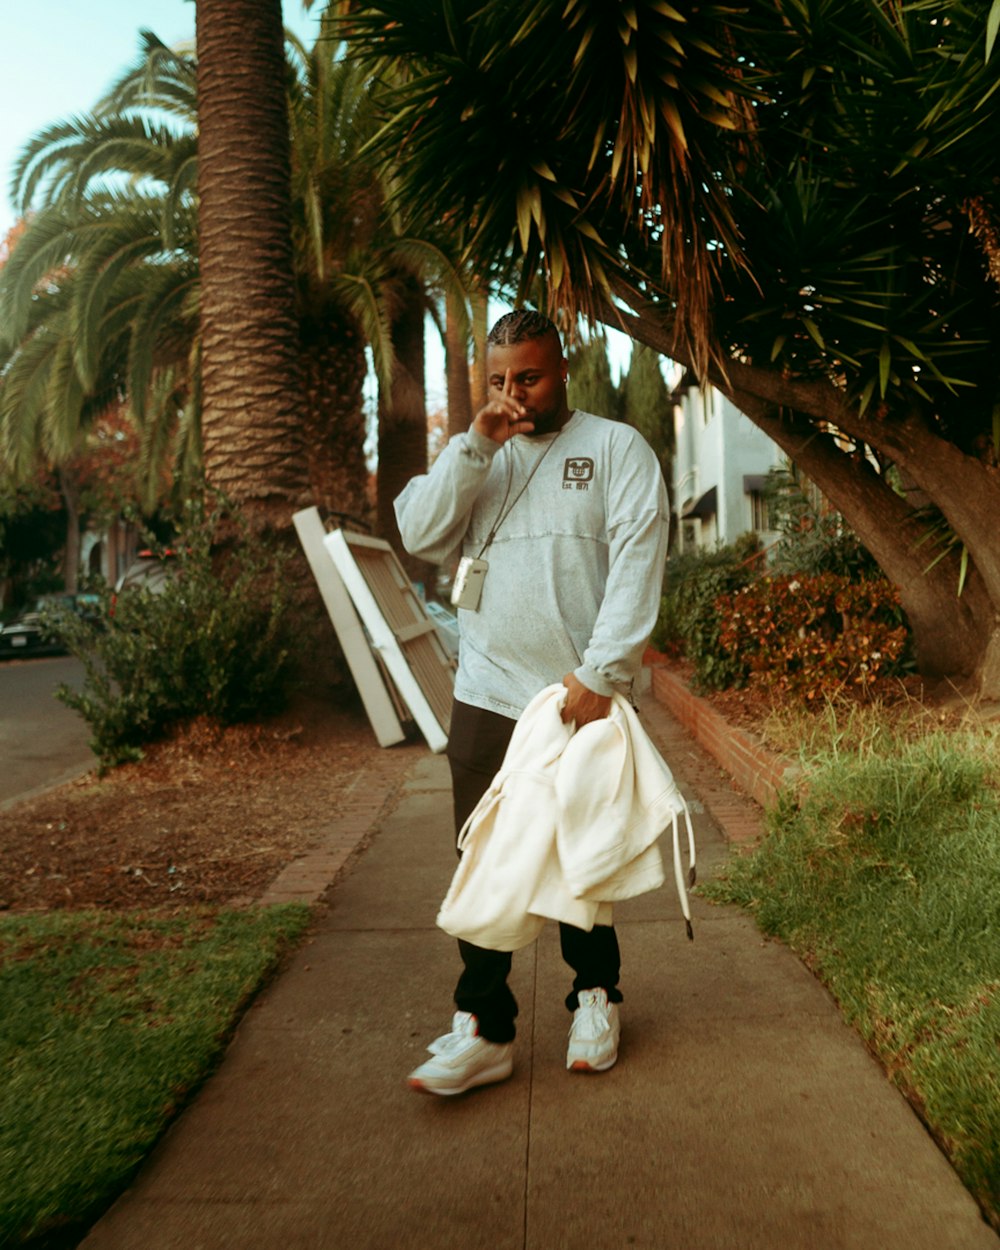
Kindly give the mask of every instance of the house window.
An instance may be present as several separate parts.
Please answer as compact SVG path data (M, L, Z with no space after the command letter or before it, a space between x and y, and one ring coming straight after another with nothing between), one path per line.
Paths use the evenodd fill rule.
M680 523L680 549L683 554L693 553L698 550L700 543L700 521L696 519L682 519Z
M749 492L749 496L751 515L751 529L755 532L766 532L772 530L773 526L770 506L765 496L762 492L754 490Z

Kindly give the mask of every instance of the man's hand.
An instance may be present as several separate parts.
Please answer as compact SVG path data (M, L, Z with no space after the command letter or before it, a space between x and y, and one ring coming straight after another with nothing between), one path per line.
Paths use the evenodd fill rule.
M612 701L610 697L596 694L582 684L572 672L563 678L563 685L567 688L568 694L561 712L562 723L576 722L577 729L593 721L607 717L611 708Z
M471 427L501 445L514 435L521 433L531 433L534 429L534 423L527 418L526 408L513 396L512 370L508 369L505 374L504 385L476 415Z

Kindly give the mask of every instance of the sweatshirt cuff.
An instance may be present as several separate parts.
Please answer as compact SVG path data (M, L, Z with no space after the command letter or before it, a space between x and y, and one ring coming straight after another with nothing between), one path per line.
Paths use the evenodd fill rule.
M587 665L582 665L575 670L574 675L582 685L592 692L603 697L611 697L616 691L616 686L605 678L594 669Z
M501 445L489 437L470 427L465 433L465 445L467 450L477 455L490 460L499 452Z

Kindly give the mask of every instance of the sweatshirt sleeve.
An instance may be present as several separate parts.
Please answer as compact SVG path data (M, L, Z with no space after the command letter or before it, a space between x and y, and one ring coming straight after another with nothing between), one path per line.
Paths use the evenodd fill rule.
M468 528L474 504L486 480L494 457L501 445L471 429L452 438L427 474L413 477L393 503L403 545L409 553L435 564L444 563L460 546Z
M668 538L668 501L660 467L651 449L637 436L615 481L609 503L609 566L603 601L581 664L574 672L580 683L596 693L607 697L632 681L641 666L642 656L659 614Z

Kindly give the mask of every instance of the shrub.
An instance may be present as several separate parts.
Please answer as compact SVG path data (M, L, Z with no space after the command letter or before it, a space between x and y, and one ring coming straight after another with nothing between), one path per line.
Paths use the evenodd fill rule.
M738 658L723 651L719 642L721 623L715 605L721 595L733 592L748 583L755 572L757 545L755 537L749 534L735 544L719 548L715 552L673 556L667 562L665 586L660 615L650 642L660 650L680 649L695 667L695 683L704 688L721 689L745 680L745 670Z
M879 566L858 537L846 524L840 513L824 508L819 492L793 468L771 468L768 474L765 490L773 526L781 535L777 543L770 549L768 562L772 572L814 575L831 572L856 581L881 577Z
M843 576L827 573L816 576L766 576L717 600L714 608L723 622L718 641L725 655L747 666L749 672L768 688L809 701L836 695L848 687L866 691L879 676L900 672L908 635L897 591L886 579L867 579L854 583Z
M222 509L205 518L192 507L183 522L169 557L172 574L156 593L144 587L128 589L114 600L106 589L102 595L105 611L100 621L68 621L59 627L67 646L84 663L85 679L79 691L62 684L57 691L58 698L82 715L92 730L91 746L103 770L120 763L141 758L141 745L162 735L171 724L202 715L228 725L279 709L286 696L290 674L290 649L286 632L287 604L282 575L283 561L274 550L255 547L244 530L238 542L228 542L221 552L213 549ZM169 553L154 544L153 550L165 561Z

